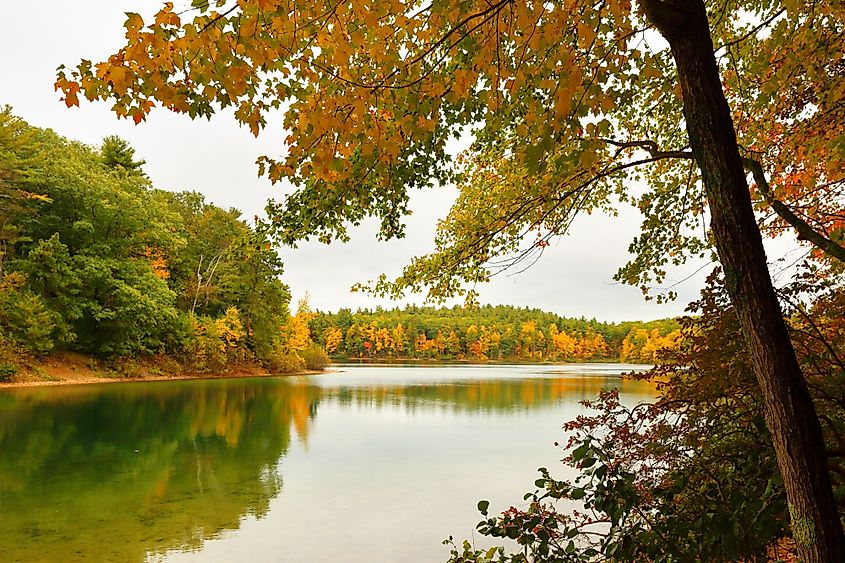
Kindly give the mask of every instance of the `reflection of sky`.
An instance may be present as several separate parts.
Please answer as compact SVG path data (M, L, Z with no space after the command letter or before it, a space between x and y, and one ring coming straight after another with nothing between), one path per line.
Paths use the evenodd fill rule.
M442 366L354 365L340 365L332 366L329 372L315 376L305 376L293 379L324 387L344 386L403 385L451 383L467 381L502 380L523 379L527 377L552 379L566 377L612 376L617 378L620 374L636 371L641 371L647 366L631 364L609 363L589 364L523 365L456 365Z
M574 395L542 408L496 411L449 410L430 403L424 408L410 409L388 402L379 405L345 404L330 397L320 402L306 441L298 440L279 464L285 485L264 519L245 518L238 530L206 543L199 553L171 553L168 561L232 561L247 558L256 561L443 561L448 550L439 543L451 534L460 539L472 537L479 516L475 507L479 499L491 500L491 510L503 510L511 504L521 504L522 495L533 487L537 468L544 465L563 477L562 452L553 442L566 442L560 425L584 411L577 401L594 396ZM356 367L307 379L329 389L344 384L363 392L365 387L418 384L451 378L451 384L486 379L490 382L542 375L552 380L552 370L561 366L400 368ZM651 397L650 387L643 386L622 398L631 404ZM621 380L605 380L609 366L585 366L592 373L599 372L610 387ZM480 544L487 545L485 539L475 538Z

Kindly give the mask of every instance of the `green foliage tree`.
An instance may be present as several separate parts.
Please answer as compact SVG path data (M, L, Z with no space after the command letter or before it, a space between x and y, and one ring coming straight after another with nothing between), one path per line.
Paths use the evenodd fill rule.
M153 189L132 147L125 140L108 136L98 150L63 138L50 131L31 127L6 110L0 113L0 195L17 203L3 206L2 271L0 279L0 328L5 338L40 355L64 347L108 358L190 350L198 359L190 369L222 369L234 362L269 358L276 349L288 319L289 290L281 281L282 265L263 228L249 226L235 209L224 210L205 202L199 193L173 193ZM244 333L233 341L231 334Z
M9 246L18 241L22 221L30 213L34 211L36 204L48 201L46 196L29 191L24 172L24 165L33 158L28 148L31 141L31 131L22 120L13 115L10 107L6 106L0 108L0 203L0 277L4 272L4 264L9 252Z
M27 274L34 291L72 325L77 347L105 356L155 352L177 346L184 336L183 324L175 305L175 296L165 281L156 275L145 256L151 248L177 248L185 243L170 232L176 217L171 211L149 201L147 180L139 175L115 175L102 164L97 153L84 146L67 141L48 131L36 130L32 150L42 164L27 171L28 181L51 199L50 203L28 218L25 231L28 241L17 244L14 268Z
M147 162L143 160L135 161L135 149L125 140L116 136L109 136L104 138L100 150L102 160L105 165L110 168L123 171L128 174L140 175L146 177L142 167Z
M7 339L37 354L42 355L52 351L57 342L67 337L63 330L67 328L59 315L48 307L42 298L25 287L26 278L17 273L5 274L0 283L0 347L3 339Z

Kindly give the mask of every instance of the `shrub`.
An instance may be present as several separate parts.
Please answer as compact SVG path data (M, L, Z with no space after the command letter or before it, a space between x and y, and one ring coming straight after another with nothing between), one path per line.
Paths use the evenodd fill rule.
M275 356L268 361L263 362L267 370L274 374L295 374L303 371L306 367L304 360L294 352L286 352Z
M18 372L20 368L19 364L23 359L25 362L27 354L5 336L1 327L0 329L0 382L6 382L11 380Z
M0 283L0 327L10 340L19 344L36 355L44 355L52 351L62 332L60 328L61 320L55 312L49 309L42 298L23 287L25 280L23 275L16 273L4 275Z
M188 355L188 363L193 371L202 372L211 372L223 369L227 363L226 343L220 330L220 324L210 317L193 317L192 322L192 335L189 339L186 348Z
M14 364L10 363L0 363L0 382L5 382L10 381L12 377L16 374L18 370L18 366Z
M191 318L191 334L184 349L189 353L193 371L208 372L218 371L252 357L252 353L246 348L246 335L241 322L238 309L230 306L222 317L216 318L204 316Z
M330 359L322 347L316 344L312 343L299 353L303 360L306 368L310 370L322 370L330 364Z

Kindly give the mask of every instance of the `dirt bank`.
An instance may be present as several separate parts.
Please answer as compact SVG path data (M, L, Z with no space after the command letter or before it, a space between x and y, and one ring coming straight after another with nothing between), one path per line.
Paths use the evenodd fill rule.
M213 373L193 372L185 368L172 358L162 357L155 357L115 363L107 363L87 355L65 352L60 352L43 359L28 358L21 362L19 370L6 381L0 381L0 388L59 385L197 379L234 378L279 375L300 375L320 373L319 371L309 371L293 374L272 374L259 365L243 364L235 366Z

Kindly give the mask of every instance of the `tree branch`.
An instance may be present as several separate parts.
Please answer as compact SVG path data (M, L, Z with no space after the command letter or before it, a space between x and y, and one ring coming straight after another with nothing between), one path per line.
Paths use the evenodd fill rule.
M758 188L765 199L778 215L798 232L800 240L807 240L825 253L841 262L845 262L845 247L826 237L814 229L805 221L798 216L786 205L772 195L771 188L767 180L761 164L757 161L743 156L742 160L745 168L751 173Z
M681 31L687 19L687 14L676 2L669 0L640 0L640 5L647 19L659 29L660 33L672 35Z
M745 34L732 40L722 44L713 51L717 52L722 49L727 49L734 45L738 44L757 34L760 30L769 25L779 16L786 12L786 8L781 8L769 17L750 30Z

